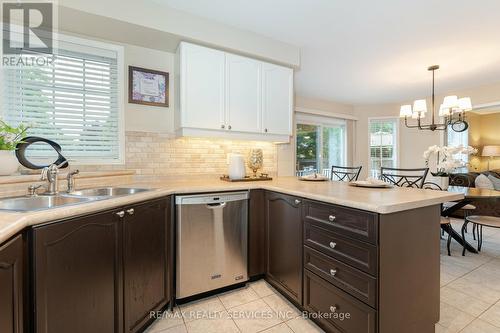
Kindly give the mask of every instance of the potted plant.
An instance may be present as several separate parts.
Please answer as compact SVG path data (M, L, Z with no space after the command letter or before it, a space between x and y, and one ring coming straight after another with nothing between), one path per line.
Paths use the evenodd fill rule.
M4 122L5 121L0 120L0 176L10 175L14 173L18 170L19 164L15 154L16 145L22 141L26 135L25 135L28 128L22 124L16 127L11 126Z
M447 190L449 183L449 177L451 172L460 167L463 167L467 164L462 160L461 155L469 155L477 153L477 149L470 146L442 146L432 145L423 154L427 167L432 156L436 156L436 171L430 173L436 177L442 177L442 182L441 182L443 190Z

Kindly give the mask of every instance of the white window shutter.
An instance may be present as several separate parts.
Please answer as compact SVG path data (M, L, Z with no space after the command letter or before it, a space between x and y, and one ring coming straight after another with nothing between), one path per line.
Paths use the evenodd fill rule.
M64 50L64 43L60 43L60 48L55 55L48 55L53 61L52 65L37 67L4 68L2 105L5 121L12 125L22 123L32 126L28 132L29 136L38 136L53 140L61 145L64 156L78 162L99 161L99 163L117 163L121 157L120 129L119 72L118 53L109 51L103 57L101 49L96 48L94 53L89 45L81 46L86 53L75 51L75 45ZM40 147L31 153L35 157L46 158L49 152ZM29 57L34 55L24 55Z

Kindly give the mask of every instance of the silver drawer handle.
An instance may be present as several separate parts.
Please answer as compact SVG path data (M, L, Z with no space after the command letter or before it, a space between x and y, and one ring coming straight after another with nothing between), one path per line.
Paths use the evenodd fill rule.
M328 219L329 219L330 222L333 222L336 218L337 217L333 215L329 215Z
M295 201L294 201L296 205L299 205L301 202L301 200L295 199Z
M124 211L120 211L116 213L117 216L121 218L124 217L125 213Z
M329 244L332 249L334 249L336 247L337 243L333 242L329 242L331 243Z
M135 212L136 211L132 208L125 211L130 215L133 215Z
M336 312L337 308L337 306L330 306L330 311L332 312Z
M337 272L337 270L335 269L330 269L330 274L333 276L335 276Z

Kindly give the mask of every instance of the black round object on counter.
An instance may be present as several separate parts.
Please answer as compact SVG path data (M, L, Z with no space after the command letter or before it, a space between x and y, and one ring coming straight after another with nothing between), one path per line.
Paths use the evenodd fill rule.
M21 165L29 169L42 169L52 164L55 164L59 166L59 168L65 168L69 166L67 159L60 153L62 149L60 145L55 142L51 140L39 137L32 136L24 138L22 142L17 144L16 149L16 156ZM42 142L46 143L52 147L56 151L58 158L53 162L47 165L37 165L29 161L26 155L26 149L32 144L36 143L38 142Z

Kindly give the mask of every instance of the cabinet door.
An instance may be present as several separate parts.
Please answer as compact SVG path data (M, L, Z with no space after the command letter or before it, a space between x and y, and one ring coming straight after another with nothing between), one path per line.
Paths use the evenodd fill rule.
M0 332L5 333L23 333L23 243L22 236L20 234L0 247Z
M276 287L300 304L302 300L302 232L301 209L301 200L297 198L272 192L267 192L266 199L266 221L268 237L267 242L268 253L267 258L268 263L267 268L267 276Z
M260 133L262 124L261 115L261 62L249 58L228 54L226 54L226 121L228 128L233 131Z
M262 63L262 68L263 110L263 122L264 132L272 134L287 135L292 135L293 92L293 69L266 63Z
M123 223L123 244L124 258L123 263L124 285L124 312L125 332L138 332L150 319L150 311L158 311L168 302L169 294L167 274L167 264L168 204L167 199L162 199L125 208L126 213Z
M36 329L36 333L86 333L90 332L109 333L122 333L122 291L120 219L112 211L97 214L46 225L33 229L33 246Z
M225 124L224 113L224 86L225 56L224 52L190 44L181 44L181 71L180 76L181 88L181 99L180 103L181 115L181 126L184 127L204 129L221 129L221 126Z

